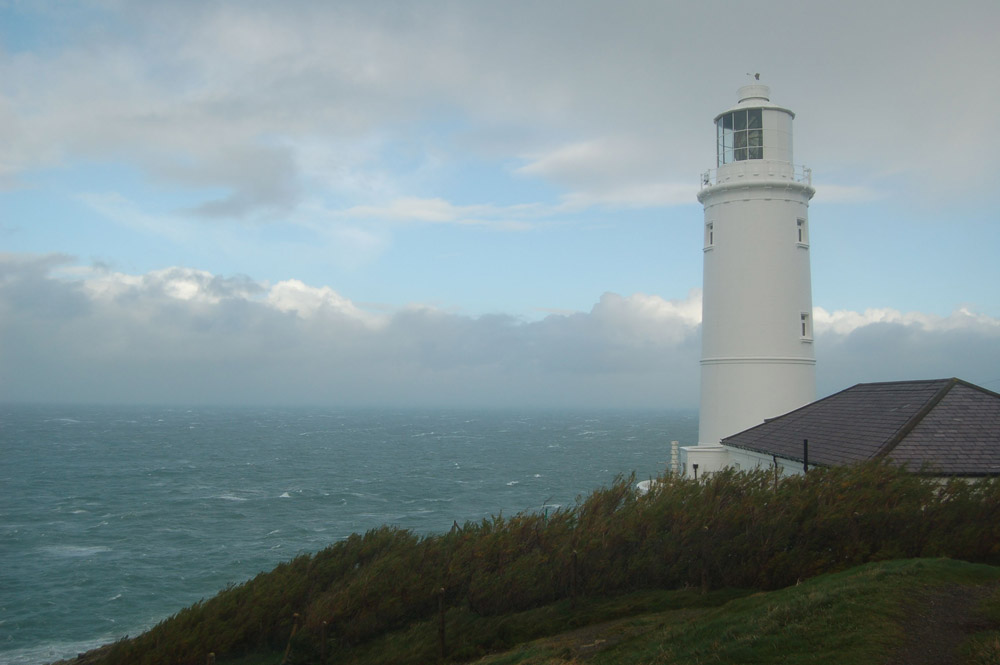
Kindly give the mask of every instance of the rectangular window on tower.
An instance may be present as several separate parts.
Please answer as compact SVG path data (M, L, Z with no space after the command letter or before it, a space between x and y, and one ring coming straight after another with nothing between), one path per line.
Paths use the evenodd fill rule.
M808 227L806 219L800 217L797 221L796 231L797 235L796 242L801 246L807 247L809 243L808 236Z
M800 316L800 336L803 341L812 341L813 336L812 329L811 318L810 314L806 312L802 312Z
M705 226L705 239L704 241L705 249L711 249L714 245L714 223L708 222Z

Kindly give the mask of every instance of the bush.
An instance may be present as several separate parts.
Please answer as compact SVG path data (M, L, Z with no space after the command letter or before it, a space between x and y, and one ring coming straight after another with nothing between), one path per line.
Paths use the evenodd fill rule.
M325 621L328 649L348 650L386 632L434 620L442 604L471 617L514 613L573 596L616 594L644 588L779 588L822 573L840 571L868 561L907 557L949 557L989 563L1000 561L1000 480L944 483L879 462L852 467L816 468L807 475L776 479L769 471L724 471L696 480L670 475L660 478L647 495L634 493L634 477L621 477L567 509L546 515L529 513L468 523L446 534L423 537L389 526L351 537L313 555L302 556L184 610L139 637L114 644L104 661L110 664L203 663L208 652L232 656L259 651L283 651L292 629L294 613L300 614L301 627L293 646L297 654L318 654Z

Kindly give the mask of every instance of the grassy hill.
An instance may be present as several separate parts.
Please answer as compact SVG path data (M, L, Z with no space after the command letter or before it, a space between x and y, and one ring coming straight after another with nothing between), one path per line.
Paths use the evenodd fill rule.
M691 608L652 612L531 642L477 661L483 665L550 665L588 662L594 665L729 663L858 665L896 663L907 665L961 663L982 665L1000 663L1000 568L946 560L919 559L869 564L844 572L825 575L779 591L755 593L714 608Z
M988 564L1000 563L1000 480L939 483L881 463L851 468L817 470L804 477L776 478L768 472L725 472L697 480L667 476L648 495L637 495L626 477L558 513L495 517L425 538L389 526L353 536L318 553L300 557L182 611L146 633L103 649L92 661L110 664L205 663L208 652L240 665L288 663L391 663L466 662L485 657L490 663L666 662L886 662L884 656L904 643L907 599L940 587L981 586L997 578L996 568L945 561L913 561L855 568L871 562L922 557L944 557ZM992 596L978 589L969 596L988 604L985 610L962 605L963 612L984 616L982 626L991 626ZM586 643L577 644L565 631L582 629Z

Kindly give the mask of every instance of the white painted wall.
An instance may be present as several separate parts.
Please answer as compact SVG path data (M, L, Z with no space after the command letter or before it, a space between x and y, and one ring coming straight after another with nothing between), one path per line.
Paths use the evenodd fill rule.
M726 447L728 460L727 465L742 471L748 471L756 469L764 469L773 471L775 460L773 456L740 449ZM791 460L777 456L778 472L779 476L790 475L800 475L804 472L801 462Z

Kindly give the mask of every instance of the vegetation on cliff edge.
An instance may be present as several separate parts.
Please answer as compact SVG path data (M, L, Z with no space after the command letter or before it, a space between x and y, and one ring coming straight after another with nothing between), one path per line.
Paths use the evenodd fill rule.
M185 609L138 637L121 640L103 654L101 663L135 665L169 663L201 665L212 651L222 660L258 654L283 654L297 620L289 662L347 662L377 640L418 627L437 632L443 615L446 634L452 635L446 659L461 662L545 633L531 633L541 619L520 627L503 619L540 607L582 607L591 599L654 590L778 589L820 575L875 561L920 557L946 557L984 563L1000 563L1000 479L940 483L879 462L853 467L815 469L806 476L776 477L768 471L722 472L696 480L667 475L646 495L634 493L634 478L620 478L569 508L546 514L528 513L470 522L443 535L421 536L389 526L354 535L315 554L302 556ZM406 659L380 662L430 662L439 659L439 640L431 639L400 650ZM478 622L490 625L488 630L471 630Z

